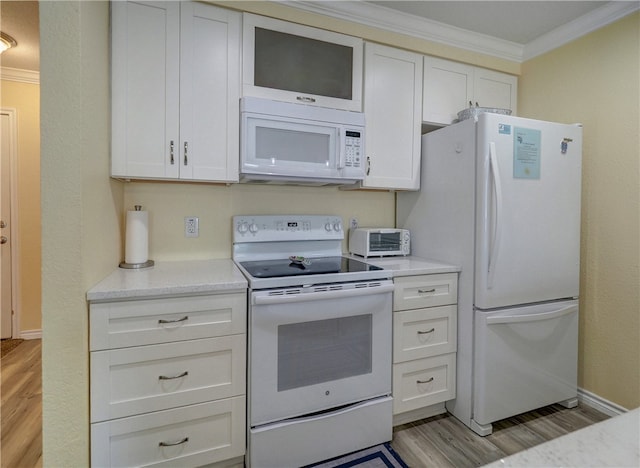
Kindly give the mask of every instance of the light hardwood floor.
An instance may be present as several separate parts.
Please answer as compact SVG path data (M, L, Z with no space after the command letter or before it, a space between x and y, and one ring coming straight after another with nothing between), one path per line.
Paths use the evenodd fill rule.
M41 340L26 340L0 360L0 468L42 467L42 394L41 361Z
M608 418L609 417L587 406L569 409L553 405L496 423L492 435L485 437L478 436L452 416L442 415L396 427L393 436L392 446L411 468L440 468L453 467L460 468L480 466L573 431ZM42 467L42 439L41 340L27 340L0 361L0 398L0 468Z
M477 467L489 463L608 418L608 416L582 404L570 410L558 405L553 405L498 422L493 425L493 433L485 437L480 437L451 415L446 414L396 427L393 436L392 446L396 451L411 468L434 467L440 468L455 467Z

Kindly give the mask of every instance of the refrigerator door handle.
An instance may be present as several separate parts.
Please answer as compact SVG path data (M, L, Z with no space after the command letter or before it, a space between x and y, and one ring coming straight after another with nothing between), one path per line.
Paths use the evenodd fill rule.
M490 169L496 195L495 211L494 215L495 233L492 241L490 241L490 252L487 269L488 273L487 280L487 289L492 289L494 277L501 236L501 230L500 217L502 213L502 190L498 167L495 142L490 142L489 149ZM491 209L487 203L486 210Z
M577 305L572 305L554 311L534 314L514 315L504 316L488 317L486 320L487 325L491 325L515 323L530 322L555 319L575 312L579 309Z

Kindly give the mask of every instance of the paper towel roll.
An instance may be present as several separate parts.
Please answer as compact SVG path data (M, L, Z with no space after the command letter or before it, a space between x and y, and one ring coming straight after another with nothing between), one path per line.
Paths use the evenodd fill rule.
M139 264L147 262L148 258L148 211L136 210L136 211L127 211L126 224L125 255L125 262L128 264Z

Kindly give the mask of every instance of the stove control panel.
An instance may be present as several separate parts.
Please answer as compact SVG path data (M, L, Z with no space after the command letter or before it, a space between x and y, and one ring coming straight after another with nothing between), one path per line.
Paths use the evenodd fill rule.
M253 216L233 216L233 223L234 228L233 237L234 243L253 242L286 241L331 240L343 240L344 234L342 220L339 216L331 215L257 215Z

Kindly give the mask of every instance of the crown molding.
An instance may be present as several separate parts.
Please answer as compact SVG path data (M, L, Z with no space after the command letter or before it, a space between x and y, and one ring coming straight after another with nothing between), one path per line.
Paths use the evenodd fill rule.
M39 71L26 70L6 67L0 67L0 79L4 80L20 82L32 84L40 84L40 76Z
M640 2L616 1L612 1L564 25L530 42L525 46L522 61L525 61L550 51L614 22L640 9Z
M520 63L558 47L609 24L639 9L640 2L622 1L613 1L554 30L524 45L459 28L435 21L408 14L363 1L343 1L285 0L271 0L277 3L302 10L353 22L450 46Z
M302 10L353 22L380 29L484 54L519 62L523 53L523 45L455 27L446 24L361 1L331 1L327 2L308 0L273 0L277 3Z

